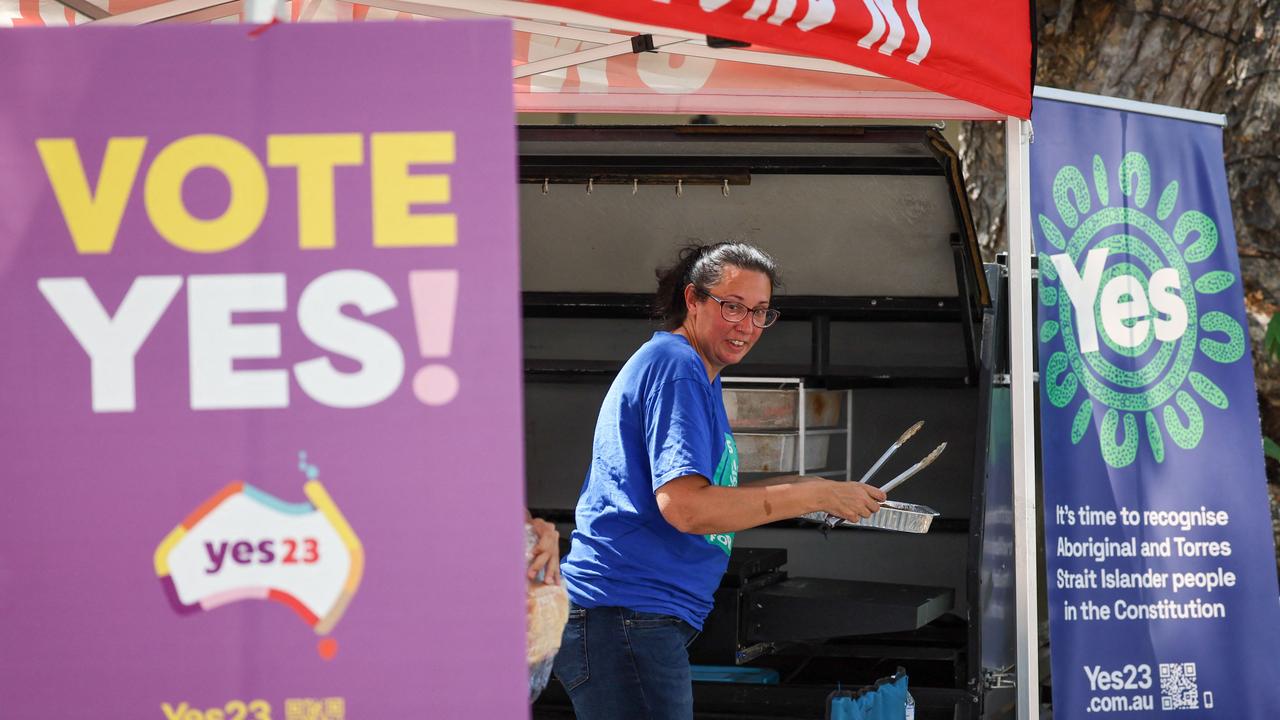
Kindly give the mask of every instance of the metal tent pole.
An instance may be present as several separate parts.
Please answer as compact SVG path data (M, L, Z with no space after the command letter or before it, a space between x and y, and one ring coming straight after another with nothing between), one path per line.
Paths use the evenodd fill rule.
M1033 343L1031 281L1031 229L1029 183L1029 148L1031 123L1010 115L1006 120L1007 230L1009 250L1010 365L1011 385L1015 592L1016 596L1018 720L1039 718L1038 622L1036 537L1037 515L1035 488L1036 447L1034 422Z
M229 9L229 15L239 11L242 3L232 0L171 0L115 15L111 15L92 21L93 25L115 25L134 26L169 20L176 17L189 15L225 6Z

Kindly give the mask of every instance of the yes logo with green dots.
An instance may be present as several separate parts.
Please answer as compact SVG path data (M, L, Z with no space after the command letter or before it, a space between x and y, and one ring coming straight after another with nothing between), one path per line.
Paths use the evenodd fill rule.
M1039 333L1042 353L1049 353L1043 382L1050 405L1075 413L1070 432L1073 445L1082 443L1090 426L1097 426L1100 457L1113 468L1131 466L1144 448L1160 463L1172 452L1197 448L1214 413L1228 409L1228 395L1205 374L1206 363L1229 364L1243 360L1246 348L1244 330L1236 319L1220 311L1201 312L1202 300L1236 285L1238 277L1207 262L1218 247L1219 233L1216 221L1196 208L1174 214L1180 188L1177 179L1160 179L1159 199L1153 198L1153 177L1146 155L1129 151L1113 169L1095 154L1088 174L1070 163L1058 169L1052 186L1055 216L1038 215L1040 237Z

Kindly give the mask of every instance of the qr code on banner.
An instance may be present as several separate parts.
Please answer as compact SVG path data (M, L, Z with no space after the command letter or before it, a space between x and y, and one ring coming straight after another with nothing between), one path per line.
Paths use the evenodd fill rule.
M1159 670L1162 710L1191 710L1198 709L1198 696L1196 663L1160 663Z

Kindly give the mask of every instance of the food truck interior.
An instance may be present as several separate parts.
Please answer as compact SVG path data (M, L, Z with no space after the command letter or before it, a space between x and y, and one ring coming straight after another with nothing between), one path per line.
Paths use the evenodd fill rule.
M520 139L527 496L532 512L556 522L564 538L572 531L574 508L590 458L593 426L601 400L622 362L657 329L651 315L654 270L690 241L742 240L759 245L778 259L785 284L773 302L783 313L742 364L725 370L726 399L739 441L743 478L799 470L857 482L909 427L924 423L869 479L878 486L908 469L945 441L945 452L890 494L890 499L931 507L924 533L787 520L739 534L711 616L690 654L695 667L695 711L699 717L822 717L828 694L837 688L856 689L904 668L921 720L1012 716L1013 625L1007 368L1000 349L1002 268L981 265L957 155L937 130L929 127L694 127L524 127ZM535 707L535 717L569 717L567 696L554 680Z

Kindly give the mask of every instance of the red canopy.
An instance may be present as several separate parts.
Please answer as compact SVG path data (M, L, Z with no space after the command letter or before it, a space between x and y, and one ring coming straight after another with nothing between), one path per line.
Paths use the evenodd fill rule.
M288 14L294 21L507 17L515 26L513 72L517 109L532 112L706 113L730 115L793 115L838 117L990 120L1029 115L1033 51L1028 0L989 0L980 4L938 0L359 0L290 0ZM92 19L107 25L161 22L233 21L242 16L243 0L0 0L0 27L12 24L79 24ZM707 36L753 43L748 49L725 48Z
M1031 109L1033 45L1030 11L1028 0L986 0L980 4L947 0L533 0L538 2L636 22L685 30L839 61L1021 118L1029 118Z

